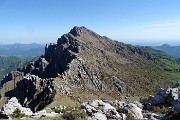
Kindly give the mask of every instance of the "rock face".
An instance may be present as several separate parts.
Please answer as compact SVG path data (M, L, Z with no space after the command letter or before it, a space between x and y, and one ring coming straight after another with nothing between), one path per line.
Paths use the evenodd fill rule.
M35 113L32 112L30 108L24 107L22 107L22 106L18 101L16 97L13 97L9 100L8 100L6 104L5 103L1 109L1 114L4 115L8 115L8 116L13 114L14 111L18 108L21 112L22 113L23 113L28 116L35 117L33 118L48 117L56 117L54 116L58 115L58 113L52 112L46 112L46 110L39 111Z
M151 96L148 98L141 98L140 101L142 103L135 101L132 103L126 103L122 101L118 101L116 100L115 102L104 100L94 100L87 102L86 102L81 105L81 109L82 109L89 115L88 120L99 119L107 120L111 119L120 120L128 120L132 119L143 120L179 120L180 110L180 105L179 92L178 94L179 89L179 85L175 84L177 85L173 87L164 88L160 88L156 93L155 96ZM149 106L148 108L147 110L147 105ZM144 118L145 116L149 118ZM158 113L153 113L153 112L157 112Z
M88 119L86 120L107 120L107 119L106 115L100 112L96 112L98 113L95 113L91 116L93 117L88 117Z
M177 104L179 99L179 88L177 87L170 88L170 87L165 89L161 88L159 89L154 96L150 96L149 98L142 98L141 97L140 102L146 106L146 108L150 109L150 105L151 106L158 106L162 105L167 104L171 105L172 103ZM148 105L149 107L147 107Z
M176 99L176 100L172 102L172 110L175 112L180 113L180 99Z
M53 85L53 79L49 78L50 79L44 79L37 77L39 76L31 75L26 75L23 80L18 82L17 85L17 89L19 96L20 101L23 105L24 106L31 108L34 111L41 109L46 105L52 102L54 96L56 92Z
M54 112L47 113L46 110L41 110L43 111L39 111L35 113L33 113L31 117L34 118L48 117L54 117L59 114Z
M6 104L2 107L1 112L4 114L9 115L13 114L13 113L18 107L21 111L21 112L28 116L30 116L34 113L29 109L31 108L26 108L21 106L21 105L15 97L11 98L10 100L8 100L7 104Z
M64 94L72 94L73 92L84 91L88 91L89 94L95 92L99 91L104 93L115 98L119 98L119 94L141 94L145 92L149 92L149 88L156 90L161 85L168 84L163 80L158 78L164 77L160 74L157 75L161 77L155 78L148 74L151 73L158 73L159 68L155 65L153 61L154 59L149 53L144 51L143 49L112 40L104 36L101 36L94 32L84 27L75 27L68 33L63 35L57 40L57 44L51 44L45 46L45 53L37 59L33 60L26 66L13 72L5 77L1 82L1 86L4 90L7 97L17 97L22 105L30 108L34 111L42 109L44 107L53 100L53 98L56 92L60 92ZM7 83L9 85L7 91ZM146 88L141 86L146 85ZM148 69L150 65L152 68Z
M125 113L131 114L134 118L135 119L143 119L142 110L142 109L138 107L134 104L133 103L125 104L121 106L120 102L105 101L99 100L95 100L91 101L84 103L81 105L81 109L82 109L89 115L88 120L92 120L96 119L101 120L101 119L106 120L112 120L110 119L119 120L126 120L126 118L129 119Z
M143 109L141 109L134 104L132 103L130 103L123 108L126 109L128 112L129 110L129 113L133 115L136 119L143 119L142 110Z
M111 105L107 102L105 102L101 100L93 100L95 101L90 101L82 104L81 107L81 108L85 110L85 112L89 114L90 115L92 116L88 118L90 119L88 120L93 119L91 120L96 119L100 119L100 118L105 120L109 119L113 119L122 120L122 119L121 115L117 112L115 107Z
M18 87L12 91L7 92L6 94L10 96L16 96L20 101L20 102L23 106L31 108L31 110L36 111L41 109L46 105L52 102L54 96L56 92L53 85L53 79L49 78L50 79L43 79L38 77L38 76L27 74L28 75L24 76L23 80L18 81L16 85Z
M162 89L159 89L155 96L152 97L151 104L154 105L160 105L165 103L166 102L171 102L177 99L178 99L179 94L178 93L178 88L169 88L165 89L161 88Z
M155 109L160 108L166 109L166 112L160 115L158 114L160 113L148 113L148 119L159 120L177 120L179 119L180 111L180 102L179 87L179 83L177 83L174 87L162 88L159 89L154 96L151 96L147 98L141 98L140 101L143 105L143 109L151 112ZM155 111L157 112L156 109ZM159 109L158 111L160 111Z

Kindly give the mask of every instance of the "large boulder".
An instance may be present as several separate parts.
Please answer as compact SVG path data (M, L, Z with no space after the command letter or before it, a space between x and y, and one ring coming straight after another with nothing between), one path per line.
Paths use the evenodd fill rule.
M180 113L180 99L176 99L178 100L173 101L172 105L172 109L175 113L176 112Z
M110 105L109 101L103 102L105 101L99 100L94 100L92 101L86 102L81 105L81 108L85 110L85 111L90 113L99 111L95 108L99 108L97 107L101 108L102 111L105 112L109 110L116 110L116 108L114 106Z
M91 116L93 117L88 117L88 119L86 120L107 120L107 119L106 115L100 112L96 112L98 113L95 113Z
M178 88L172 88L168 87L170 88L164 89L162 88L158 90L156 94L155 93L155 97L154 95L151 100L151 104L152 106L161 105L166 103L171 104L174 100L178 99L179 95L178 92Z
M171 98L172 96L172 101L178 99L179 96L178 91L179 91L178 88L168 88L166 91L166 95L170 95Z
M137 119L143 119L142 111L143 110L138 107L133 103L130 103L128 104L123 108L129 112L127 113L129 113L134 117Z
M48 104L52 102L55 95L56 91L54 88L53 78L45 79L39 78L39 77L34 75L28 74L25 77L24 75L24 79L18 82L17 83L17 89L15 89L15 92L18 97L19 100L20 98L20 103L24 106L28 107L33 111L41 110Z
M18 101L16 97L14 97L9 100L8 101L2 108L1 111L3 114L9 115L13 114L13 113L17 108L21 110L21 113L23 113L28 116L30 116L34 113L29 109L31 108L26 108L21 106L21 105Z
M165 103L166 99L165 100L166 93L166 89L161 88L161 89L158 90L155 96L152 97L151 103L153 106L158 105Z
M143 107L143 104L139 103L141 102L135 101L132 103L134 104L138 107L142 109L143 109L144 105Z
M104 112L103 112L109 120L110 119L122 120L122 117L124 117L123 114L121 115L114 109L110 109L108 110Z
M58 113L52 112L48 112L45 110L41 110L43 111L39 111L33 114L31 117L35 118L46 117L56 117L54 116L58 115Z
M81 109L82 109L87 113L90 115L88 119L89 120L104 120L109 119L124 120L126 119L126 115L122 113L118 113L115 106L113 105L117 104L117 100L116 102L109 101L105 100L107 101L98 100L94 100L92 101L86 102L81 105Z

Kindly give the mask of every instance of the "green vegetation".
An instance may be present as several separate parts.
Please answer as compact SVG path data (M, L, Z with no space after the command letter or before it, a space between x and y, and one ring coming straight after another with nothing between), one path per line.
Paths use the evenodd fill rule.
M151 48L147 47L143 49L151 54L150 55L154 57L155 61L157 64L159 68L160 69L165 71L167 75L167 80L168 80L173 83L175 83L180 80L180 59L173 57L163 52L156 50L155 50Z
M18 69L16 68L21 68L26 64L28 63L29 59L27 58L18 57L12 56L8 57L0 56L0 78L3 78L3 76L9 73L13 70Z
M55 111L54 109L55 113L65 113L66 111L66 109L58 110L60 109L55 109Z
M15 108L17 109L13 112L12 117L15 118L21 118L27 116L23 113L20 112L22 111L18 108Z
M169 107L165 106L153 106L151 110L153 114L154 113L162 115L163 114L168 114L171 110L170 111Z
M0 79L4 77L3 76L18 68L20 68L27 64L27 62L36 57L39 56L44 53L44 45L36 44L35 43L31 44L21 44L15 43L17 44L1 45L0 46Z
M73 111L65 113L64 115L63 113L63 118L66 120L83 120L87 119L87 114L80 110L73 110Z

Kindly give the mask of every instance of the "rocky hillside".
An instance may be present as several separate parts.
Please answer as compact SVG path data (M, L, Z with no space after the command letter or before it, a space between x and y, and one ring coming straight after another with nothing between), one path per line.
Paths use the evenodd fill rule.
M179 82L180 76L180 59L178 58L172 57L171 55L167 54L164 52L150 48L151 47L141 47L141 49L142 49L150 54L151 57L152 55L155 59L156 64L158 64L159 68L166 72L168 79L169 80L175 84L178 80Z
M55 101L58 102L62 101L67 102L68 105L73 105L80 104L85 101L95 97L99 99L109 98L112 99L120 99L123 95L130 96L128 95L138 96L151 93L163 86L169 85L171 79L165 70L159 65L160 61L148 51L144 48L140 48L109 39L109 38L100 35L84 27L75 27L68 33L63 35L58 39L57 44L46 45L44 54L36 60L31 61L27 66L12 72L3 79L1 86L1 96L12 97L17 97L22 105L30 108L34 111L40 110L48 104Z

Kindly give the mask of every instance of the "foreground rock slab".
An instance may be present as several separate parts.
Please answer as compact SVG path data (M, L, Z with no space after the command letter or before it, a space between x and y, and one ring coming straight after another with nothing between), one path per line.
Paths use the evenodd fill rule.
M58 113L52 112L48 113L48 112L45 111L47 110L41 110L43 111L39 111L33 114L31 117L35 118L46 117L56 117L54 116L58 115Z
M14 97L9 100L7 102L2 108L1 111L3 114L9 115L13 114L13 113L17 108L21 110L21 113L23 113L28 116L30 116L34 113L29 109L31 108L22 107L20 103L18 101L16 97Z
M142 110L141 108L137 107L137 105L132 103L126 104L123 101L124 104L121 103L123 102L118 102L116 101L114 102L110 101L95 100L87 102L86 102L81 105L81 109L82 109L89 115L88 120L124 120L128 119L125 113L132 114L130 115L137 119L143 119Z
M143 119L142 110L143 109L141 109L134 104L132 103L127 104L124 108L125 109L137 119Z

